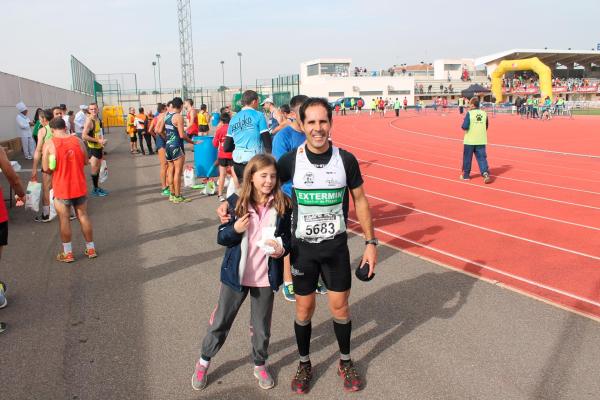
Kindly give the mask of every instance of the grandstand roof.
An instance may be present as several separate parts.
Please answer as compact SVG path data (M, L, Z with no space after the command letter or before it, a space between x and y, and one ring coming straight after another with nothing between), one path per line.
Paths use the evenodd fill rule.
M567 50L545 49L513 49L485 56L475 59L475 65L482 65L501 61L505 59L521 59L533 57L538 57L545 65L551 65L559 63L564 65L575 62L579 64L592 63L600 65L600 51L588 50Z

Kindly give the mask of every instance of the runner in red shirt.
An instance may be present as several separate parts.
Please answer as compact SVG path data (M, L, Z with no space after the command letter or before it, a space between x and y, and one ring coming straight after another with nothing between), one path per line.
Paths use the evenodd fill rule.
M378 106L379 112L381 117L384 117L385 111L385 101L380 97L378 102Z
M62 118L53 118L49 123L53 136L44 146L42 164L43 171L52 174L52 186L54 190L54 204L59 220L59 229L63 247L63 251L58 254L57 261L69 263L75 261L73 253L71 240L72 234L70 222L70 207L73 206L79 220L82 232L86 242L86 248L84 253L89 259L97 257L94 242L91 222L87 214L87 188L84 169L89 162L83 142L78 137L67 134L65 122Z
M0 146L0 169L7 179L11 187L16 192L16 206L23 206L25 199L25 192L19 177L12 167L11 163L6 154L4 148ZM8 236L8 213L4 201L0 201L0 256L3 249L7 244ZM7 300L5 295L6 287L4 283L0 281L0 309L7 306ZM4 322L0 322L0 334L6 330L7 326ZM0 189L0 198L4 199L1 187Z
M217 129L213 141L213 146L218 147L218 164L219 168L218 189L218 197L219 201L224 202L226 199L223 193L224 182L227 174L229 174L236 188L240 187L239 185L236 174L231 173L231 167L233 166L232 153L224 151L223 147L227 133L231 117L229 113L225 112L220 114L220 125Z

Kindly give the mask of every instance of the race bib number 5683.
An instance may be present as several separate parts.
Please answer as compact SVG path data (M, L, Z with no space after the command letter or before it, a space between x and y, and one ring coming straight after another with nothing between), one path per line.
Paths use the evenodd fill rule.
M341 220L340 216L333 214L308 214L301 217L298 222L298 231L301 231L303 237L307 239L328 239L332 238L339 233L341 225Z

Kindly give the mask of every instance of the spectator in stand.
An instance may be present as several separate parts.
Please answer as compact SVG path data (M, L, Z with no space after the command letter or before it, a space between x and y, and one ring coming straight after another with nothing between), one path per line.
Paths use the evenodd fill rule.
M449 84L448 89L449 93L453 93L454 92L452 84Z
M432 89L432 84L429 84L428 86L427 93L430 94Z
M443 92L444 88L444 85L442 84L440 84L440 92Z
M419 84L419 93L422 94L424 93L423 84L421 84L423 83Z

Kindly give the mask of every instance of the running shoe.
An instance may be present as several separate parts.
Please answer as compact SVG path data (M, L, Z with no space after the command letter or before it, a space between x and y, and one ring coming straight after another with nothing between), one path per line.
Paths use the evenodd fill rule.
M72 251L67 253L61 252L56 256L57 261L68 263L71 263L75 261Z
M310 388L310 382L312 379L312 367L310 362L304 363L300 362L298 366L297 371L291 383L291 388L294 393L301 394L305 394L309 392Z
M351 359L347 361L340 361L340 364L338 366L338 374L344 381L344 390L348 392L356 392L362 389L362 380L356 371L356 369Z
M285 299L286 300L291 302L295 302L295 293L293 284L289 284L285 285L284 283L282 292Z
M174 200L176 196L172 195L174 194L169 194L169 200L170 202L174 202Z
M225 202L226 200L226 199L223 195L219 195L218 197L218 201L221 202Z
M92 190L91 195L97 197L105 197L107 194L99 190L101 189L98 188L96 188Z
M349 360L344 362L340 361L338 368L338 375L343 379L344 383L344 390L349 392L353 392L361 390L363 385L362 380L358 374L356 370L352 361Z
M161 193L162 196L170 196L171 194L169 187L167 187L163 189Z
M173 203L177 204L181 203L190 202L191 200L185 197L180 195L181 196L175 196L173 202Z
M109 194L109 191L108 191L104 189L99 187L98 189L97 187L97 191L101 193L105 196Z
M274 387L275 385L274 381L272 377L269 373L265 365L258 367L254 367L254 375L258 382L259 387L266 390Z
M491 178L488 172L484 172L486 173L483 173L484 182L485 184L489 184L491 182Z
M7 328L7 324L3 322L0 322L0 333L4 332Z
M208 368L201 365L199 361L196 364L195 371L192 377L192 386L194 390L202 390L207 386L207 382Z
M6 286L3 281L2 283L0 280L0 309L5 308L7 305L7 299L5 294L6 290Z
M89 248L91 249L86 248L84 252L85 255L90 259L96 258L98 255L95 249L96 248Z
M35 217L34 216L34 221L37 222L46 223L51 221L49 215L44 215L42 214Z
M327 293L328 290L327 289L321 280L319 280L317 286L316 292L323 295Z
M69 217L69 220L72 221L78 218L77 217L75 214L71 214Z

